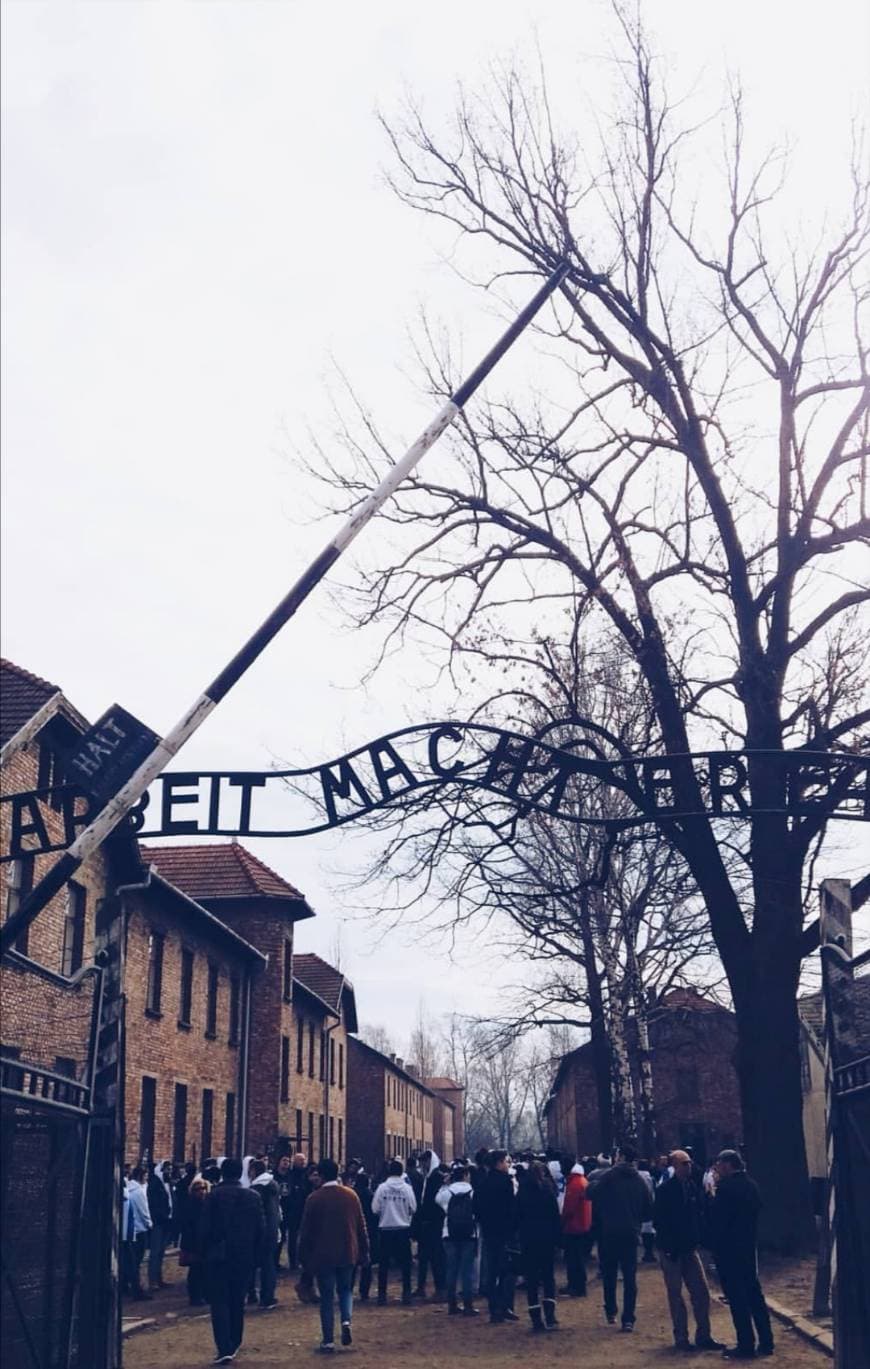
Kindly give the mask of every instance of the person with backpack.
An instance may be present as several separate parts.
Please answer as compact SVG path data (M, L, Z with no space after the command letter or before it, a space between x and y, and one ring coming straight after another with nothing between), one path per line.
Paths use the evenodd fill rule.
M372 1212L379 1220L378 1305L383 1306L387 1301L387 1289L390 1264L394 1260L402 1275L402 1303L408 1305L411 1301L411 1226L417 1206L413 1188L404 1178L402 1161L397 1158L389 1162L387 1179L377 1188L372 1201Z
M586 1256L592 1223L592 1205L588 1193L588 1182L585 1177L583 1165L574 1163L569 1169L561 1213L562 1234L565 1257L567 1282L565 1290L570 1296L583 1297L587 1296Z
M485 1289L489 1307L490 1323L497 1324L518 1320L513 1310L514 1278L511 1268L508 1248L516 1226L516 1207L513 1181L510 1176L507 1152L494 1149L488 1156L488 1173L474 1192L475 1212L480 1230L484 1254L482 1260L486 1280Z
M534 1161L524 1170L517 1192L517 1211L520 1246L525 1279L531 1329L537 1333L554 1330L557 1326L554 1264L556 1248L561 1238L561 1225L558 1204L550 1174L544 1162Z
M471 1186L469 1165L460 1165L451 1170L450 1181L442 1186L436 1196L436 1203L444 1211L443 1238L445 1256L448 1315L458 1315L460 1311L456 1289L461 1286L462 1314L469 1317L480 1315L474 1305L474 1268L477 1249L477 1225L475 1216L474 1191Z

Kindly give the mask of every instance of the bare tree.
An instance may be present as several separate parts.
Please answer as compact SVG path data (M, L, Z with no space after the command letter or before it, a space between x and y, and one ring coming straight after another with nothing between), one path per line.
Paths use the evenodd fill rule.
M364 1024L360 1026L359 1033L360 1039L376 1050L387 1056L394 1055L396 1051L395 1045L391 1036L387 1029L381 1024Z
M459 252L486 247L501 276L549 273L562 258L571 263L536 370L551 399L494 402L465 412L449 463L410 478L388 510L398 538L393 557L365 578L361 618L389 622L392 646L419 634L448 653L492 623L555 620L557 602L587 604L624 639L651 694L680 812L703 812L697 774L677 759L711 742L750 749L745 854L752 886L748 906L734 885L715 822L702 816L669 820L665 834L685 859L702 894L736 1008L746 1150L767 1195L763 1234L784 1249L812 1236L803 1148L796 994L801 962L817 935L804 927L802 885L805 862L837 796L820 785L817 805L800 817L786 815L787 773L781 754L857 747L870 716L864 692L867 635L855 613L870 594L849 553L870 538L866 493L870 385L860 325L866 302L867 187L855 172L843 225L809 248L794 244L773 217L782 160L747 167L744 105L739 89L731 97L723 191L715 218L710 185L695 204L698 164L683 166L693 129L679 126L642 28L617 6L623 96L598 152L559 133L544 84L509 69L487 94L461 97L452 129L433 130L413 108L403 123L387 126L396 158L395 190L413 209L445 221ZM355 504L388 451L363 411L344 430L354 469L321 454L345 508ZM429 384L441 396L453 390L454 370L450 352L427 359Z

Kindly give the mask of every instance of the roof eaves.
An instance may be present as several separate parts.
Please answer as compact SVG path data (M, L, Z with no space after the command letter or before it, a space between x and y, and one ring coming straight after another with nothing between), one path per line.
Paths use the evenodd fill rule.
M55 694L45 701L20 729L10 737L0 750L0 765L4 764L23 747L29 743L49 720L58 712L63 696L59 689ZM82 720L83 726L82 730L86 730L87 724Z
M318 1006L321 1007L325 1014L340 1019L340 1013L329 1004L319 995L306 984L293 975L293 985L294 991L298 989L315 1001Z
M160 874L154 866L148 865L145 884L149 885L156 884L164 889L186 906L194 910L198 916L218 934L227 939L251 957L266 966L269 958L247 941L225 923Z

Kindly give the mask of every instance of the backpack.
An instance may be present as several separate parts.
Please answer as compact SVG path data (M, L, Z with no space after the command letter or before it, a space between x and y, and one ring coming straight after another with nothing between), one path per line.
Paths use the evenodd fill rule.
M464 1241L473 1240L475 1236L475 1228L472 1190L464 1193L456 1193L451 1196L447 1209L447 1229L448 1239L456 1241Z

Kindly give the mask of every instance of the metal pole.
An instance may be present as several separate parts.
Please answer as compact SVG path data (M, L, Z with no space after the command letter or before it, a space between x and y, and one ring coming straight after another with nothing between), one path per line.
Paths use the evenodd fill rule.
M360 532L455 419L469 399L568 274L569 264L562 262L485 357L457 389L420 436L316 558L260 626L153 750L32 891L0 930L0 954L5 953L45 905L65 885L82 862L93 853L130 810L141 796L294 614Z

